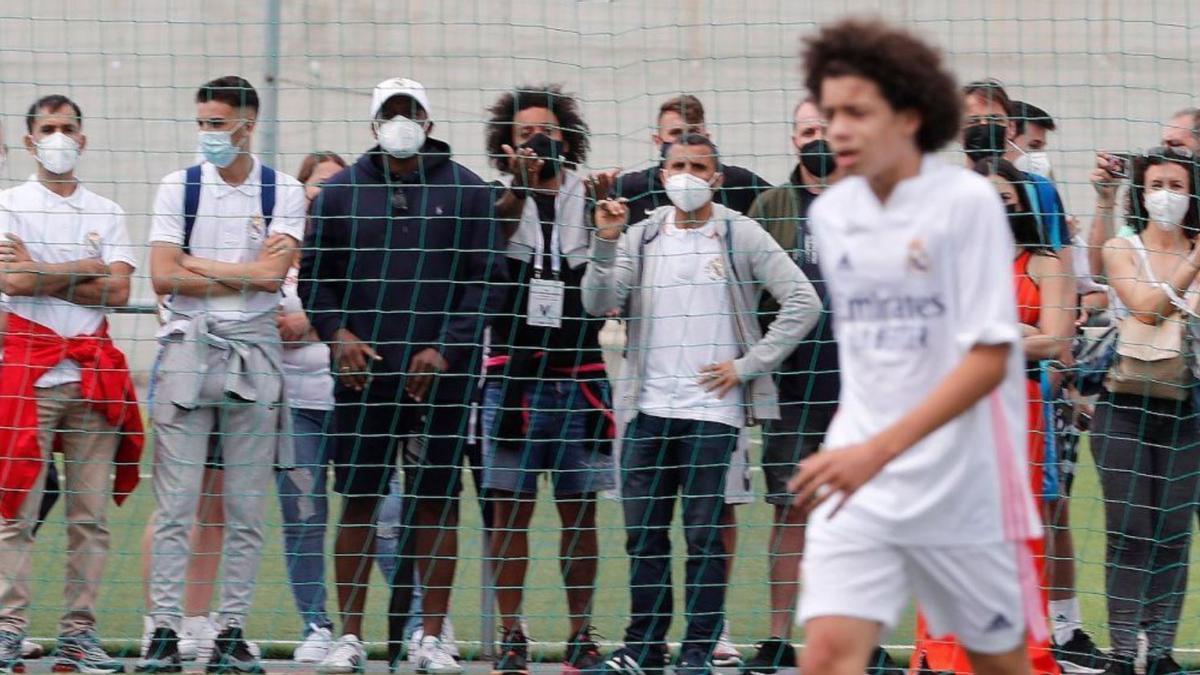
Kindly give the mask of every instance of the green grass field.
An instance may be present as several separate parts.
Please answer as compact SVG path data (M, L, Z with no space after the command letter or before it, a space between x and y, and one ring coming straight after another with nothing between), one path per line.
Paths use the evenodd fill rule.
M101 601L100 631L107 641L139 637L143 612L139 540L153 501L150 485L146 481L123 507L112 510L112 550ZM728 615L736 643L750 643L766 637L769 625L766 544L772 514L766 505L759 503L739 507L740 533L736 562L728 598ZM1095 471L1086 448L1081 459L1072 511L1079 566L1079 588L1087 624L1101 645L1108 641L1104 630L1103 565L1104 551L1103 518ZM558 543L557 516L549 497L543 497L535 517L526 607L532 635L554 650L566 636L565 605L556 559ZM285 578L278 510L272 501L268 542L248 631L252 638L263 642L297 640L301 625ZM621 638L628 605L627 568L618 504L607 500L600 505L601 563L594 622L600 634L612 640ZM41 638L54 636L61 603L65 541L61 503L41 532L34 567L35 579L31 635ZM469 485L464 503L461 548L452 612L460 642L480 640L480 519ZM376 572L369 599L365 640L384 641L387 590ZM1178 645L1182 649L1200 647L1200 624L1192 601L1198 581L1194 569ZM911 644L911 621L907 619L888 641L894 644ZM678 554L675 576L677 596L681 596L682 554ZM682 620L677 617L672 630L673 640L678 638ZM677 526L675 551L683 550ZM331 582L329 611L335 610ZM756 474L757 488L761 491L761 475ZM676 612L684 605L676 601Z

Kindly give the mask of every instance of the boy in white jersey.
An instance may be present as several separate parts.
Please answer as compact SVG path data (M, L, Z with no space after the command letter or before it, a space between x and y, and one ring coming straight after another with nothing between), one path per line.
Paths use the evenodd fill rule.
M1002 205L986 180L929 156L958 134L960 97L937 52L911 35L878 21L849 20L827 27L806 43L806 83L828 122L827 138L846 177L819 198L810 211L819 257L832 302L842 378L839 408L826 437L827 450L804 460L790 486L797 504L811 510L800 615L808 639L801 668L806 674L861 673L874 647L915 595L936 636L953 632L968 650L976 674L1027 673L1025 631L1046 631L1024 542L1041 534L1025 471L1025 405L1020 341L1011 270L1012 241Z

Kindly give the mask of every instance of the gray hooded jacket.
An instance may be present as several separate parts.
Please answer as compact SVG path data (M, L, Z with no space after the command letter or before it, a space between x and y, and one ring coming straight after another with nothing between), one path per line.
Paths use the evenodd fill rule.
M747 424L752 425L762 419L779 419L778 394L771 375L817 322L823 308L815 289L786 252L758 223L722 205L713 204L713 220L724 248L726 268L735 271L727 279L741 355L734 363L739 379L746 384ZM629 227L617 240L607 240L593 235L590 249L591 259L581 287L583 307L592 315L602 316L613 310L623 310L627 320L626 372L622 400L616 403L619 412L627 414L637 411L644 373L643 352L646 348L643 323L655 319L655 290L641 280L652 277L656 256L645 256L645 247L657 237L673 206L662 207L652 212L648 218ZM765 290L779 302L780 311L763 336L756 315L761 291Z

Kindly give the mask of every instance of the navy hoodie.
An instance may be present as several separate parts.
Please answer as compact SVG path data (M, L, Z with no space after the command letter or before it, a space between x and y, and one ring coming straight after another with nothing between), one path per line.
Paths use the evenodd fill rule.
M502 309L505 270L494 210L495 187L451 159L448 144L430 138L420 152L417 170L409 175L384 175L385 154L376 146L326 182L312 206L300 272L299 293L321 340L332 343L342 327L373 347L383 360L369 365L372 379L366 395L396 401L413 354L434 346L450 364L448 372L435 378L431 400L465 402L471 377L479 372L485 322ZM362 397L337 385L339 398Z

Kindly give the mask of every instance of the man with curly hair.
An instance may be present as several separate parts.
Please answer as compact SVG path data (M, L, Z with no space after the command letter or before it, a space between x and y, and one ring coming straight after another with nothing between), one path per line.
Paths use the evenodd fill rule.
M1003 205L988 180L932 155L959 133L962 100L939 52L913 35L877 20L849 19L827 26L807 41L804 55L807 85L828 124L827 135L837 166L848 174L815 201L810 211L821 269L831 296L841 372L840 404L826 436L826 449L802 461L789 487L797 505L810 511L800 613L807 639L800 671L819 675L862 673L874 647L915 596L935 636L953 632L967 650L974 672L984 675L1030 673L1025 636L1046 637L1046 622L1038 597L1028 543L1043 533L1027 475L1024 370L1011 269L1013 244Z
M491 541L497 603L505 631L493 673L528 674L527 639L521 627L520 612L529 556L528 530L536 501L538 477L545 472L553 484L562 530L560 566L566 588L569 628L564 661L564 671L588 670L600 660L599 652L589 630L597 567L596 493L615 487L612 447L614 428L609 386L598 338L603 318L589 317L582 306L580 286L587 268L591 226L590 181L574 171L589 150L588 127L580 115L578 101L555 84L519 88L501 95L491 107L485 140L493 165L504 174L507 190L497 203L505 224L508 283L503 311L493 317L482 404L484 487L495 508Z

